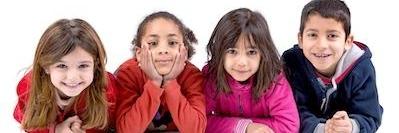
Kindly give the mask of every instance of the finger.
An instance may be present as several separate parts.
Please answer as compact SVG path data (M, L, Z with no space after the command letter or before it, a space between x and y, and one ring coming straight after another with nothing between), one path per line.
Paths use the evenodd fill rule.
M81 128L81 124L80 123L76 123L76 122L72 124L71 129L74 133L82 133L85 131Z
M70 117L65 120L65 122L70 123L77 121L80 121L79 117L76 115L71 117Z
M345 127L349 127L351 123L350 121L346 120L336 120L334 121L333 121L332 125L335 126Z
M332 132L349 132L351 129L348 127L341 127L337 126L339 127L335 126L334 127L333 129L332 127Z
M346 111L338 111L334 114L333 118L336 119L344 119L349 116L347 115Z

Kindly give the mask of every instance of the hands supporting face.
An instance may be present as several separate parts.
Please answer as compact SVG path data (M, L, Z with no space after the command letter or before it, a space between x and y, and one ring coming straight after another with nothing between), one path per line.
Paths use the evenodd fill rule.
M352 124L350 119L346 111L339 111L334 114L334 116L330 119L328 119L325 125L325 133L351 133L352 131Z
M248 125L246 129L246 133L274 133L274 132L269 126L259 123L252 123Z
M70 117L63 122L57 125L56 124L55 131L57 133L85 133L85 131L81 126L82 122L79 118L79 117L75 115L76 116Z
M176 79L177 76L183 71L186 64L185 62L187 59L187 49L182 45L179 46L179 54L178 52L175 58L174 63L169 73L165 75L160 75L157 71L154 65L153 58L150 50L148 44L142 44L142 47L140 48L136 51L137 59L139 66L153 83L158 86L162 87L161 84L166 84L170 81Z

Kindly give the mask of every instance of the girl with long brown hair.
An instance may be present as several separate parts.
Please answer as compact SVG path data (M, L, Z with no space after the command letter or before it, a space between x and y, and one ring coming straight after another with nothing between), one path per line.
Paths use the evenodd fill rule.
M49 26L42 36L37 47L33 63L33 68L22 79L17 86L18 102L14 111L14 118L21 123L22 129L28 132L104 132L113 126L113 113L115 109L116 96L115 95L115 78L109 73L105 72L106 54L104 48L100 39L93 27L83 20L79 19L62 19Z

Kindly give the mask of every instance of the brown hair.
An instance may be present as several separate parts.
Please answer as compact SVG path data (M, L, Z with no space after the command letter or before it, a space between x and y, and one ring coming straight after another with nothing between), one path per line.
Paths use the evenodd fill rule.
M76 102L80 101L84 101L84 109L82 114L79 114L80 119L83 121L82 126L86 128L99 128L103 129L107 126L108 120L107 104L105 94L106 81L105 72L106 54L101 41L92 26L83 20L79 19L74 19L70 20L66 19L62 19L49 26L40 39L36 51L33 64L31 87L29 93L30 93L22 122L22 128L26 130L41 128L47 128L50 124L55 122L57 114L58 107L55 100L56 87L50 82L50 75L46 74L45 69L46 68L60 60L64 56L73 51L76 47L80 47L92 55L94 62L94 77L93 81L82 93L78 95L73 107L76 109L78 105Z
M186 47L188 51L188 59L192 58L191 57L195 52L195 50L193 46L192 45L193 43L197 43L197 40L193 32L188 28L174 15L168 12L162 11L158 12L156 12L151 14L144 18L144 19L139 25L137 31L137 33L132 42L133 45L139 47L141 47L141 43L147 24L152 21L158 18L161 18L173 21L178 27L183 37L183 42Z
M351 26L350 13L349 9L345 3L346 2L344 2L340 0L313 0L311 1L305 5L302 11L301 18L299 34L302 36L305 26L305 24L308 20L309 16L313 15L318 14L325 18L331 18L343 24L343 28L345 32L345 37L346 39L349 35L351 30Z
M208 57L211 59L208 61L209 73L206 75L208 78L216 76L216 83L217 91L226 93L231 91L231 90L227 83L226 76L226 72L223 65L224 61L225 51L229 48L235 47L235 45L241 35L245 36L255 47L259 48L261 58L258 71L255 74L254 83L252 89L252 95L254 99L258 99L265 90L270 86L274 79L281 70L281 63L279 60L279 53L275 47L269 32L268 26L266 21L260 13L252 11L246 8L240 8L229 12L220 19L213 32L207 46Z

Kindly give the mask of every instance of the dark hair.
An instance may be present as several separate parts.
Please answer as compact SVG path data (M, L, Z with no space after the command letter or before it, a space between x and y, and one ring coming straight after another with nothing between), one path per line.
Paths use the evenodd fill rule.
M245 36L249 41L254 43L255 47L259 48L261 58L258 70L255 74L254 79L255 81L252 88L252 95L254 99L258 99L261 95L271 84L281 70L282 66L279 58L279 54L272 40L266 20L260 13L252 11L246 8L238 8L240 9L233 10L224 15L217 24L212 34L207 47L207 52L210 59L208 62L209 72L206 76L209 77L216 77L217 91L226 93L231 91L231 90L227 83L224 65L224 57L226 53L224 51L230 48L234 47L241 35Z
M191 57L195 52L195 50L193 46L192 47L192 43L197 43L197 40L193 32L188 28L174 15L168 12L162 11L158 12L156 12L149 15L140 23L138 29L137 28L137 33L132 42L133 45L139 47L141 47L141 44L142 38L144 34L146 26L148 23L158 18L163 18L168 20L172 20L178 27L183 37L183 42L186 47L188 51L188 56L189 60Z
M302 12L300 26L300 30L299 34L302 35L305 27L305 24L308 20L309 16L317 14L325 18L332 18L337 21L342 23L345 33L345 38L347 38L350 33L351 27L350 13L349 9L345 3L343 1L339 0L313 0L304 6Z

